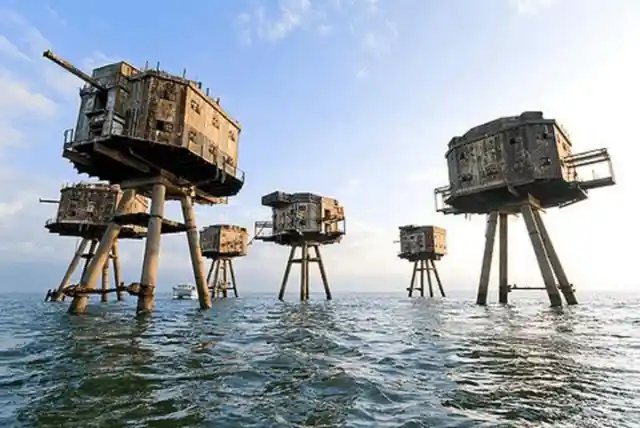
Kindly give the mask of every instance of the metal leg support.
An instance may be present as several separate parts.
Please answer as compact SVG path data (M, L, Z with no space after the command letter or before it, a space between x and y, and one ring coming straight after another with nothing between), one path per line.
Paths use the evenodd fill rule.
M281 286L278 297L281 302L284 298L286 287L295 255L296 246L292 246L290 252L285 270Z
M91 260L83 277L80 286L91 290L95 289L95 285L104 263L108 260L111 249L122 227L116 223L110 223L107 228L99 244L95 255ZM74 297L69 309L69 313L77 314L84 313L88 304L88 295L78 295ZM135 190L128 189L124 193L119 203L115 215L119 215L127 211L130 205L135 201Z
M547 254L553 270L559 283L560 289L569 305L574 305L578 303L576 296L564 270L559 257L556 252L539 210L534 210L533 214Z
M325 268L318 244L313 246L316 260L317 261L325 293L326 300L332 300L332 294L329 285Z
M560 296L549 260L545 250L541 235L539 231L535 220L534 213L531 206L527 204L522 206L521 210L527 229L545 285L547 291L551 306L554 307L562 306L562 302Z
M161 238L161 232L165 201L166 189L165 185L161 184L153 184L150 213L150 217L148 223L143 263L140 284L140 292L137 303L137 314L153 312L155 302L154 294L157 281L157 275Z
M51 301L62 301L64 296L63 289L68 286L74 272L77 268L86 248L90 241L86 239L82 239L76 250L72 259L58 288L55 293L52 297Z
M479 284L476 303L479 305L486 305L487 301L488 288L490 276L491 266L495 240L498 212L491 212L487 218L487 225L485 239L485 247L483 257L483 261Z
M200 307L202 309L208 309L212 307L211 296L210 296L204 270L204 264L201 251L199 236L196 226L194 210L193 209L192 198L188 196L181 197L181 204L184 220L187 227L187 235L190 254L198 295Z
M500 213L499 216L499 301L502 305L508 303L508 295L509 291L508 278L508 215L505 213Z

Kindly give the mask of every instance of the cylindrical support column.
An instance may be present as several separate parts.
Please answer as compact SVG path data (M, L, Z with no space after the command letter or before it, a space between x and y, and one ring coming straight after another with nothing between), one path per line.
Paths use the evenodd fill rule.
M542 238L543 243L551 265L560 285L560 289L569 305L574 305L578 303L577 299L570 283L564 270L558 254L556 252L539 210L534 210L534 217Z
M542 239L535 220L533 211L531 205L523 205L521 210L527 229L545 285L547 291L551 306L554 307L562 306L562 302L549 261Z
M413 262L413 267L411 279L408 291L408 297L412 297L413 292L415 285L417 272L418 270L418 261L414 261L416 262Z
M290 252L285 270L282 281L278 296L278 300L282 301L284 298L286 287L289 277L295 254L296 246L292 246Z
M234 295L237 299L238 295L237 286L235 274L233 266L233 260L230 259L228 262L228 266L234 293Z
M103 268L102 275L102 287L101 302L107 302L108 300L108 296L107 291L109 288L109 275L110 261L108 258Z
M117 240L113 242L112 251L112 262L114 274L114 282L117 289L121 284L121 274L119 258L119 253L118 242ZM117 301L124 301L124 296L122 291L117 291Z
M64 295L62 291L66 287L67 287L75 270L76 270L79 263L89 242L89 240L83 238L77 248L71 261L59 286L57 290L51 297L51 301L62 301Z
M505 213L500 213L499 216L499 302L503 304L508 303L508 295L509 291L508 278L508 215Z
M442 298L446 297L443 286L440 279L434 260L430 260L430 261L435 278L440 291Z
M198 231L196 227L195 215L193 208L192 197L184 195L181 199L181 205L185 224L187 228L187 236L190 254L198 295L200 307L202 309L208 309L212 307L212 303L205 275L204 262L202 256Z
M209 287L211 287L211 280L214 269L216 262L217 261L213 260L210 266L206 279L206 281Z
M308 250L308 245L306 242L302 244L302 252L300 264L301 264L300 289L300 300L304 301L308 300L307 290L308 278L308 261L309 257Z
M223 270L223 283L222 294L223 298L227 298L228 296L229 281L228 268L228 259L224 259L222 260Z
M481 272L476 303L479 305L486 305L490 275L492 259L495 242L496 229L498 216L498 212L491 212L487 217L487 225L485 237L485 245Z
M425 292L424 283L425 270L424 267L424 261L420 259L419 263L420 281L420 297L424 297L424 290Z
M211 294L212 298L214 298L218 297L218 285L219 281L220 265L220 259L216 259L213 263L213 266L215 266L213 278L213 282L211 284L210 282Z
M319 245L313 245L315 256L317 260L318 265L325 292L326 300L332 300L332 294L329 286L327 274L321 254ZM308 279L307 282L308 285Z
M150 213L150 217L148 223L141 277L140 283L141 285L137 303L137 313L148 313L153 311L155 303L155 288L157 284L157 273L160 249L162 224L164 213L166 186L159 183L153 185Z
M422 261L423 265L423 269L425 270L428 282L429 292L430 299L434 297L433 287L431 275L431 271L429 265L428 260L424 260Z
M85 276L89 265L95 253L98 242L95 240L90 240L90 246L88 252L81 257L85 257L85 263L82 272L81 277L81 281Z
M111 249L120 231L121 227L119 224L112 222L108 226L89 265L81 281L81 287L94 290L98 278L106 261L108 260ZM116 212L116 216L125 213L134 201L135 197L135 190L127 189L120 200ZM88 295L81 295L74 297L68 312L77 314L85 312L88 302Z

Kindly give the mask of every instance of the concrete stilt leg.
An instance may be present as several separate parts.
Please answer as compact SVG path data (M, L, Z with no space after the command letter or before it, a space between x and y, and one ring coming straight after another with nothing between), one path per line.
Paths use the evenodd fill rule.
M313 245L316 261L317 261L325 293L326 300L332 300L332 294L329 285L327 275L321 254L320 249L318 245Z
M215 265L216 265L216 261L214 260L213 260L210 266L209 270L207 274L206 281L209 287L211 287L211 280Z
M149 313L153 311L155 303L155 287L157 284L157 273L160 249L162 221L163 220L166 190L166 186L158 183L153 185L151 202L150 215L148 223L147 232L140 284L140 292L137 303L137 313Z
M228 259L222 259L221 262L223 270L223 274L222 285L223 283L222 292L223 298L227 298L228 296L229 281L228 268Z
M231 279L234 295L237 299L238 295L237 286L235 274L233 266L233 261L229 260L228 264L230 276L231 276Z
M487 226L485 238L485 247L483 257L483 261L479 284L476 303L479 305L486 305L487 301L488 288L495 240L498 212L491 212L487 218Z
M72 259L58 288L52 297L51 301L62 301L64 296L63 289L68 286L70 281L73 274L77 268L80 261L89 242L89 239L82 239L76 250Z
M278 297L281 302L284 298L284 296L286 291L286 287L289 277L294 258L295 254L296 246L292 246L290 252L285 270Z
M539 231L535 219L533 211L531 206L527 204L522 206L521 210L527 229L545 285L547 291L551 306L554 307L562 306L562 302L560 296L549 260Z
M578 303L576 296L564 270L559 257L556 252L539 210L534 210L533 213L539 231L550 263L557 279L559 283L560 289L569 305L574 305Z
M95 240L90 240L90 245L89 249L82 257L86 258L85 259L85 263L82 271L81 278L81 279L85 277L89 264L95 253L98 242Z
M109 277L110 261L108 258L104 265L102 273L102 287L101 302L107 302L108 300L108 296L107 291L109 288Z
M425 273L423 260L419 261L419 267L418 269L420 273L420 278L419 276L420 284L420 297L424 297L426 295L424 294L425 288L424 279Z
M427 277L429 290L429 294L430 298L433 298L434 296L432 281L430 269L427 260L423 260L422 263L424 271Z
M110 223L107 228L99 244L95 255L91 260L81 282L81 287L92 290L95 289L96 282L104 264L107 260L112 247L120 231L121 226L115 223ZM69 313L79 314L85 312L88 304L88 295L79 295L74 297L69 309ZM128 189L124 193L119 203L115 215L119 215L127 211L130 205L135 201L135 190Z
M413 268L412 275L409 288L408 291L408 297L410 297L411 299L414 290L416 279L418 268L418 261L413 262Z
M446 297L443 286L441 281L434 261L430 260L435 278L440 291L442 298Z
M212 307L211 298L205 276L205 272L204 263L201 250L199 234L196 225L195 217L192 200L191 196L185 196L181 198L181 205L185 223L188 228L187 235L190 254L198 295L200 307L202 309L208 309Z
M301 247L301 258L300 260L301 268L300 299L302 301L306 301L309 299L308 292L308 281L309 277L308 268L308 261L309 257L308 250L308 243L303 243Z
M121 286L121 273L119 259L119 252L118 243L116 239L112 247L112 260L114 275L114 282L116 287ZM124 301L124 296L122 291L117 291L117 301Z
M218 289L220 274L220 259L216 259L214 262L214 270L213 281L211 284L211 294L213 298L215 298L219 297L218 294L219 290Z
M499 301L502 305L508 303L508 295L509 291L508 278L508 215L505 213L500 213L499 216Z

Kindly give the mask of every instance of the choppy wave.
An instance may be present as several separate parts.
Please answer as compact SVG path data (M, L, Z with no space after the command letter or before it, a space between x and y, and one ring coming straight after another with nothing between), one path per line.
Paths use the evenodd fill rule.
M548 309L544 300L517 299L515 306L482 308L461 300L430 301L393 295L355 295L305 304L277 302L273 296L253 296L216 302L213 311L197 312L194 303L158 299L156 314L142 320L133 317L133 302L91 306L90 316L68 317L65 304L43 304L37 295L25 304L24 297L0 298L0 427L478 427L640 427L640 301L592 300L569 310Z

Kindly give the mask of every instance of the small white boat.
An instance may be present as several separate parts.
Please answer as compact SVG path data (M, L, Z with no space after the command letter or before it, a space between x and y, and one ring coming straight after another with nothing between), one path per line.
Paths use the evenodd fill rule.
M195 286L190 284L179 284L173 287L173 299L178 299L193 300L197 299L197 291Z

